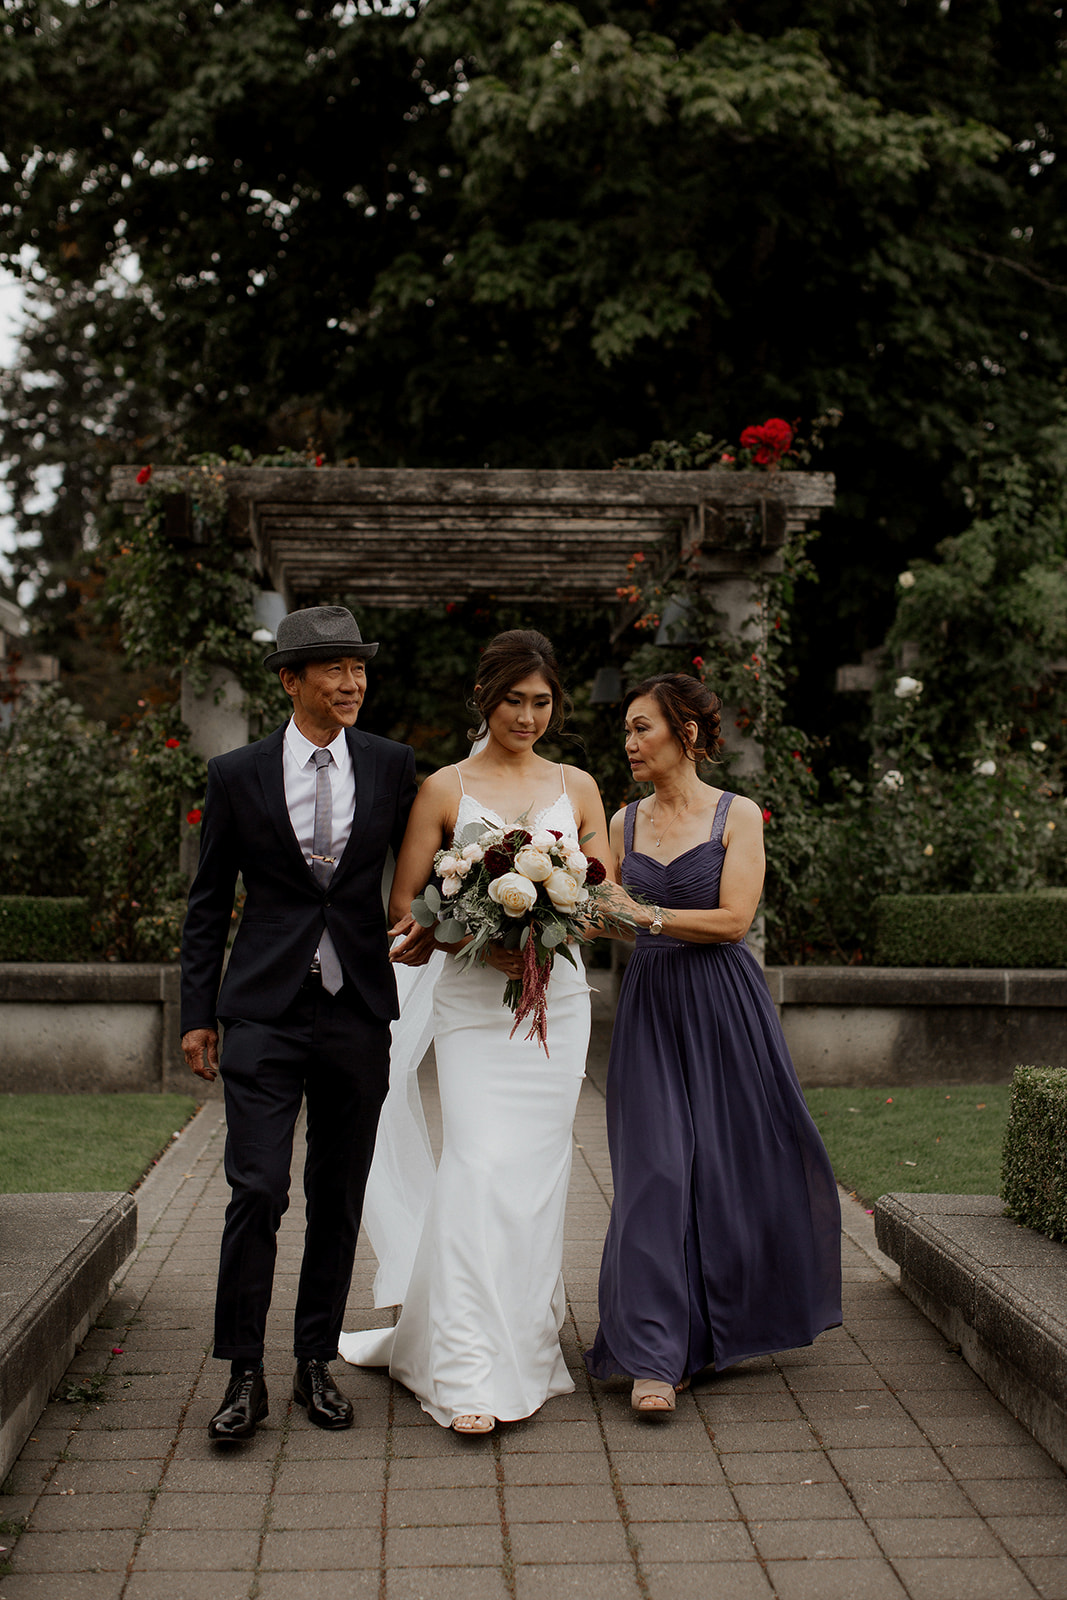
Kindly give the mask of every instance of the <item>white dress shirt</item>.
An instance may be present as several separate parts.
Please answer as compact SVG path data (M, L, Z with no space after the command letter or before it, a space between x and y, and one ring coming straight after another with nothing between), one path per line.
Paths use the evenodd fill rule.
M307 862L311 867L317 778L314 756L319 747L304 737L291 717L285 733L283 751L283 769L286 804L295 836ZM332 794L332 846L329 852L339 861L351 832L355 799L355 771L344 730L340 730L327 747L333 761L329 768ZM329 933L324 933L322 943L329 939ZM315 964L319 963L319 951L316 951Z

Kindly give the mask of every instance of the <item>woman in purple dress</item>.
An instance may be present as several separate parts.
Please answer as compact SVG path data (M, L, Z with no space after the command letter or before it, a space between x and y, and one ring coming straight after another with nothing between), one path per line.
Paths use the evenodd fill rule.
M622 983L610 1055L606 1110L615 1196L599 1278L600 1329L585 1362L595 1377L624 1373L635 1379L631 1405L643 1414L673 1411L676 1390L701 1369L811 1343L820 1332L841 1322L839 1201L833 1171L801 1092L762 972L743 940L761 899L764 871L761 811L752 801L704 784L697 768L719 749L719 699L695 678L673 673L649 679L630 692L625 704L626 749L635 780L652 785L653 794L614 815L609 836L623 882L640 900L636 946Z

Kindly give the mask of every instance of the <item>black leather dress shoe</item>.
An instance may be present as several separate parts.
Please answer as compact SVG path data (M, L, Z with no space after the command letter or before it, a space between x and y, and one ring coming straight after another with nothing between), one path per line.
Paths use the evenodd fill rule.
M231 1377L222 1404L208 1424L209 1439L221 1443L244 1441L253 1438L258 1423L268 1415L268 1395L262 1372L247 1371Z
M317 1426L328 1429L339 1429L351 1427L353 1420L353 1408L351 1402L335 1385L327 1361L312 1359L298 1362L294 1379L293 1398L306 1407L309 1420Z

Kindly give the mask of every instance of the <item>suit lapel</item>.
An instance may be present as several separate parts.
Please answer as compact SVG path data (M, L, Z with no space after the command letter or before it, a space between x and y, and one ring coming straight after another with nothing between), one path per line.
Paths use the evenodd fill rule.
M262 741L257 751L257 768L265 805L283 848L291 863L313 877L293 830L285 795L284 772L284 739L286 724Z
M348 870L357 856L374 800L377 759L372 742L356 729L347 729L345 733L355 773L355 804L352 825L347 842L334 876L338 878Z

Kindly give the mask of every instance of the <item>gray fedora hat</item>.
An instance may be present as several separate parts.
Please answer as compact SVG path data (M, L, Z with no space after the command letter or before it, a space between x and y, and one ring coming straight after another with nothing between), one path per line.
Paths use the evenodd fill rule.
M316 606L290 613L278 625L276 643L278 648L264 659L263 665L272 670L297 666L307 661L332 659L344 656L373 657L378 651L378 643L363 643L358 624L349 610L338 606Z

